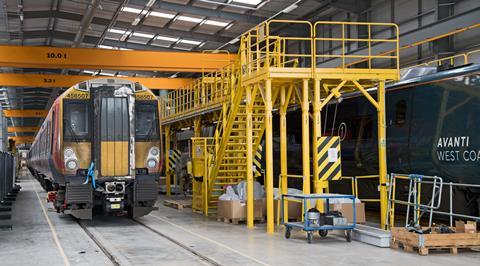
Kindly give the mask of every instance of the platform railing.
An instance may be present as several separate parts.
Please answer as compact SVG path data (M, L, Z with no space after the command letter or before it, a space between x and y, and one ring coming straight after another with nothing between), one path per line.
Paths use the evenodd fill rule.
M363 202L380 202L380 198L360 198L359 194L358 183L361 180L373 180L378 182L379 175L366 175L364 176L342 176L342 180L350 180L352 192L353 197L354 196Z
M160 114L161 119L163 120L174 117L177 117L210 108L213 106L218 106L231 99L232 95L236 91L233 90L235 79L232 75L235 75L236 68L234 64L231 64L217 71L209 73L203 74L201 78L195 80L190 84L187 87L175 90L161 97L160 98L161 109Z
M440 177L436 177L419 175L397 174L393 173L390 175L389 198L389 203L387 219L387 224L392 228L395 223L395 205L402 205L414 208L414 215L420 220L421 213L428 212L430 215L429 220L429 224L432 225L432 218L433 214L449 217L450 226L454 226L454 218L470 219L480 222L480 216L473 216L454 212L453 206L454 198L454 188L473 189L480 189L480 185L476 184L471 184L448 182L442 182L442 187L437 179L443 179ZM416 199L412 202L398 199L396 193L397 193L396 189L398 180L416 181L420 186L416 188ZM433 187L431 198L429 198L427 203L423 203L421 191L426 188L421 186L430 185ZM440 211L439 209L445 196L442 199L442 194L447 191L448 195L448 211ZM406 223L407 226L409 222L407 214ZM437 185L437 189L433 188Z
M241 36L241 47L238 53L241 55L242 75L254 75L259 73L272 67L281 68L311 68L312 56L312 24L307 21L279 20L271 20L262 23L256 26ZM304 32L303 36L294 36L291 34L281 34L272 32L272 28L278 26L292 26L299 27L298 32ZM307 47L303 53L297 52L290 52L288 48L295 45Z
M343 69L350 68L360 68L375 69L380 68L397 69L399 72L399 29L397 25L392 23L344 22L318 21L313 25L314 50L314 59L316 67L335 67ZM367 29L367 36L360 38L352 38L347 35L348 27L354 27L358 28L363 27ZM385 29L392 33L392 37L375 37L380 35L378 32ZM367 54L361 54L354 52L354 49L349 49L354 46L357 48L366 48ZM383 63L375 61L389 60L394 62ZM381 50L375 50L375 47L386 46ZM324 37L325 32L331 33L331 36ZM332 36L335 32L339 36ZM328 49L321 49L327 45ZM359 64L366 63L366 66ZM365 46L359 45L365 43Z

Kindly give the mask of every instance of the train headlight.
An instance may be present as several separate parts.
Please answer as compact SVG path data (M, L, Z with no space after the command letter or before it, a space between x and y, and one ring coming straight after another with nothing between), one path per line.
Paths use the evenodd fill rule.
M65 157L69 158L74 156L75 155L74 151L70 148L66 148L64 151L64 157Z
M159 152L159 149L156 147L152 147L150 150L150 154L154 156L158 156Z
M147 162L147 166L148 168L152 168L156 167L157 163L157 161L153 159L149 159Z
M69 170L75 170L78 166L78 164L76 160L70 160L66 162L66 165Z

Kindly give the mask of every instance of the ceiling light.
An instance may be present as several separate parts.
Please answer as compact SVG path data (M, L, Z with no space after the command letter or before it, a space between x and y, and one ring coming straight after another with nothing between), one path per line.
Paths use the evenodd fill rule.
M229 24L225 29L226 30L230 29L234 24L233 22Z
M142 33L138 32L134 32L133 35L133 36L147 38L151 39L152 38L156 36L154 34Z
M228 25L229 23L219 21L211 20L207 20L203 23L205 24L215 26L224 27Z
M179 15L178 20L188 21L189 22L199 23L203 20L202 19L190 17L188 16L180 16Z
M191 51L191 48L180 47L176 46L177 47L173 47L173 48L181 50L190 51Z
M205 41L203 42L198 46L199 48L203 47L206 43Z
M115 76L115 73L101 72L100 75L107 76Z
M233 3L239 3L243 4L256 6L256 5L260 4L263 0L232 0Z
M179 41L181 42L180 43L195 45L198 45L202 43L201 41L188 40L184 39Z
M114 47L105 45L98 45L98 48L105 49L114 49Z
M144 15L147 14L147 10L138 9L136 8L126 7L122 7L122 11L131 13L140 14Z
M128 31L126 30L120 29L116 29L110 28L112 29L108 29L108 32L113 33L120 34L124 34Z
M171 19L175 17L175 15L156 11L153 11L149 13L149 16L151 16L165 18Z
M174 42L178 41L178 38L169 37L165 36L157 36L156 38L157 40L161 40L165 41Z
M231 44L234 44L238 42L239 40L238 36L237 38L233 39L227 43Z
M282 10L282 12L286 14L289 13L298 7L298 5L294 4L291 5Z

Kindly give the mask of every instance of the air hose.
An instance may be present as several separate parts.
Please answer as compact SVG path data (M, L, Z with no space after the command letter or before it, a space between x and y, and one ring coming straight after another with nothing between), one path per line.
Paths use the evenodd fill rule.
M91 162L90 166L87 173L85 182L82 184L87 184L89 180L89 177L91 177L92 183L92 188L95 189L96 189L95 177L94 172L94 162Z

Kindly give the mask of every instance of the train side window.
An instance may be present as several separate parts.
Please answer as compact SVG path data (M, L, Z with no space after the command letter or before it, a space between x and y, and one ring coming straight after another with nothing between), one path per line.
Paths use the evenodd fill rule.
M406 117L407 105L406 100L401 100L397 102L395 108L395 125L397 126L401 126L405 124L406 122Z

